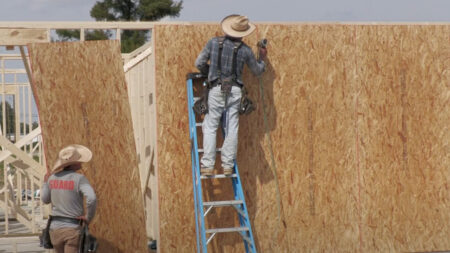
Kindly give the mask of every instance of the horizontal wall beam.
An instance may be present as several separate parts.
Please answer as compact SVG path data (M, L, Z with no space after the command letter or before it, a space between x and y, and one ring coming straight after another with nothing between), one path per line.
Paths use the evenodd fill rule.
M22 60L22 59L21 55L17 54L0 54L0 59L7 60Z
M20 87L27 86L30 84L27 82L3 82L5 83L0 83L0 85L6 84L5 85L5 92L7 91L11 91L9 93L13 94L17 94L12 90ZM0 96L3 93L1 89L3 88L0 88Z
M25 45L28 43L43 42L47 42L47 29L34 29L12 28L7 28L5 29L0 29L0 45Z
M8 85L5 83L4 82L5 86L3 87L0 86L0 94L11 95L17 95L17 86L15 85Z
M212 24L218 24L218 22L173 22L169 21L165 22L93 22L53 22L49 21L41 22L8 22L2 21L0 24L0 29L5 28L26 28L61 29L119 29L142 30L151 29L156 25L165 25L169 24L176 25L189 25ZM255 22L255 24L263 25L278 24L289 25L312 24L323 25L330 24L337 25L335 24L352 25L422 25L448 25L450 22Z
M27 74L26 70L24 69L9 69L5 68L4 71L0 70L0 73L9 74Z
M31 28L35 29L39 28L46 29L122 29L141 30L152 29L155 23L156 22L0 22L0 29L5 28Z

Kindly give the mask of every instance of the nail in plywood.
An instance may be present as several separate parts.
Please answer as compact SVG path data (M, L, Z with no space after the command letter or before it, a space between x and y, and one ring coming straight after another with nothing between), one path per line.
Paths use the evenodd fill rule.
M118 41L97 41L93 42L29 44L29 48L33 77L32 85L38 108L44 143L45 156L50 167L55 160L60 149L69 144L74 143L85 145L93 151L93 160L85 165L83 171L94 188L98 199L97 213L91 225L92 233L99 239L99 252L146 252L146 243L145 222L135 145L129 104L119 45Z
M28 43L47 42L47 29L0 29L0 45L25 45Z

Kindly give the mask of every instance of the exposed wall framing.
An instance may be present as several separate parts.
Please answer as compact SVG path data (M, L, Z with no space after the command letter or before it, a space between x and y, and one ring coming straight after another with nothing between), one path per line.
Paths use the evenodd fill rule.
M25 58L19 54L0 54L1 96L1 105L2 111L0 144L2 148L0 155L0 165L3 172L1 176L2 185L0 207L4 213L4 226L0 227L3 234L21 234L38 233L42 224L46 210L40 202L36 191L40 188L45 168L45 162L42 155L43 151L39 127L34 122L32 109L34 102L27 78L27 70L11 68L12 62L22 62ZM32 37L27 37L18 32L14 38L8 42L20 43L19 36L22 44L28 40L37 41ZM41 29L36 32L26 30L25 35L42 34ZM23 225L23 229L16 228L18 222Z
M155 68L151 44L148 43L125 57L124 71L128 86L128 95L130 103L132 115L136 146L138 157L141 185L146 213L147 234L150 239L157 239L158 235L158 211L157 203L158 193L157 184L155 151L156 141L156 128L154 93L155 93L154 76Z
M133 23L127 22L109 22L107 23L97 22L0 22L1 39L3 39L0 45L21 45L33 42L41 42L50 41L50 35L52 30L61 29L69 29L80 30L82 35L86 29L107 29L116 31L116 39L120 39L120 34L122 30L150 30L154 25L150 22ZM144 130L146 135L145 140L136 135L136 140L140 171L142 180L142 189L145 194L143 197L146 205L147 235L149 239L157 239L157 223L158 219L157 210L157 191L155 175L156 171L154 166L150 166L149 163L156 160L153 155L154 149L153 145L149 145L150 141L156 138L149 138L153 130L148 131L152 124L147 120L138 120L137 113L132 116L136 118L135 130L135 133L142 133ZM123 54L124 64L129 91L137 94L150 86L154 82L150 82L148 76L153 76L147 69L155 69L151 66L152 62L151 46L146 45L129 54ZM16 86L24 90L30 89L28 81L23 78L18 78L14 77L15 82L2 82L4 91L3 94L12 95L17 90ZM28 74L25 68L19 69L2 68L2 76L8 75L23 76ZM24 60L21 55L14 52L0 55L0 58L5 61L9 60L13 61ZM39 127L36 139L38 140L38 149L34 148L33 152L37 153L45 166L42 154L42 145ZM31 92L23 94L22 90L20 99L16 100L19 104L29 107L30 104L25 102L31 97ZM153 98L153 93L149 93L145 95L136 95L132 98L146 99L143 103L151 102ZM148 119L152 107L142 109L136 108L131 108L133 112L139 112L146 114ZM32 191L29 189L21 189L15 184L8 187L13 191ZM47 212L38 212L38 219L42 221ZM130 105L141 106L141 102L136 103L130 100ZM41 182L36 180L35 189L39 189ZM5 209L14 212L15 206L10 206ZM14 174L12 181L20 180L24 181L20 175L16 180ZM5 233L13 233L17 234L17 232L6 229ZM37 226L37 230L43 227L43 222ZM42 41L42 33L47 34ZM31 114L27 114L26 119L31 118ZM11 38L11 30L15 36ZM136 127L143 127L139 131ZM8 220L4 226L8 227ZM9 178L12 175L7 174ZM4 66L3 60L1 65ZM26 51L22 52L26 55Z

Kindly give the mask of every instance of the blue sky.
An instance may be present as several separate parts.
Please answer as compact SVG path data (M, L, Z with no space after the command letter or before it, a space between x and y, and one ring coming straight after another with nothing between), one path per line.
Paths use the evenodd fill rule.
M228 14L236 13L245 15L254 21L343 21L414 22L450 22L450 0L313 0L275 0L184 0L180 17L168 20L183 21L219 21ZM88 12L97 0L0 0L0 21L93 21Z

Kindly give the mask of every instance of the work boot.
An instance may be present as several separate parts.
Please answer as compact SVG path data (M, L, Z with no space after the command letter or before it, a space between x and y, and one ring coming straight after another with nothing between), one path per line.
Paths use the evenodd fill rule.
M223 171L224 175L232 175L233 173L233 169L231 168L223 168Z
M200 171L202 176L212 176L213 174L213 168L201 168L201 170Z

